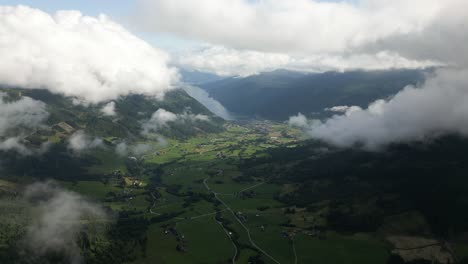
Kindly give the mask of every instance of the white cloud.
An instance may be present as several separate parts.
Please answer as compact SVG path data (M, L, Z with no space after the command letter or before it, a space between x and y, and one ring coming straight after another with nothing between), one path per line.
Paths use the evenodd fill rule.
M295 0L291 1L275 0L252 1L248 0L139 0L140 12L137 21L146 30L161 32L169 32L196 39L205 43L211 43L215 47L184 53L175 61L195 69L218 73L222 75L235 75L244 76L280 68L319 72L331 70L343 71L356 69L375 70L394 68L418 68L431 65L464 65L468 58L468 52L463 52L464 45L468 40L468 31L462 26L468 23L468 18L465 14L468 4L465 0L396 0L392 1L380 0L368 0L332 2L313 0Z
M260 73L260 72L272 70L279 68L284 68L293 61L289 56L284 54L270 53L265 53L253 51L240 51L219 46L208 46L204 48L183 53L178 55L175 59L175 63L186 68L192 69L205 72L212 72L222 76L246 76Z
M169 123L174 122L200 121L209 121L210 119L207 115L197 114L196 115L186 111L181 114L176 114L161 108L154 112L151 118L142 125L143 130L141 134L147 135L152 132L156 132L161 129L168 126Z
M6 102L5 99L6 94L0 92L0 137L5 135L8 131L17 128L32 129L40 127L43 121L45 121L49 114L46 110L46 104L40 101L35 100L28 97L22 97L18 100L10 102Z
M339 113L344 113L349 115L351 113L355 111L361 110L361 108L357 106L335 106L333 107L324 109L326 110L324 111Z
M415 0L411 1L401 0L390 1L382 0L362 0L355 4L344 2L326 2L314 0L296 0L292 1L274 0L251 1L247 0L140 0L140 15L138 19L141 25L148 29L173 33L235 48L270 52L311 54L348 52L363 46L393 37L421 33L429 27L451 19L446 17L447 12L460 14L468 6L465 0Z
M103 146L103 142L102 139L96 137L94 138L86 134L85 133L84 131L80 130L71 135L69 139L68 140L68 148L75 152L79 152Z
M31 203L32 210L31 215L32 220L27 229L20 253L26 262L35 263L42 257L51 254L58 254L66 257L66 262L76 264L81 263L83 261L77 239L80 233L85 231L84 219L91 224L93 220L109 220L110 216L99 205L95 204L76 193L67 191L59 188L49 183L36 183L27 187L25 191L24 197L27 202Z
M115 116L116 114L115 106L115 102L109 102L101 109L101 113L106 116Z
M169 122L173 122L177 120L178 116L175 114L166 110L161 108L152 114L152 117L148 121L143 124L143 133L146 134L151 131L156 131L164 127L166 127Z
M154 144L137 143L133 145L129 145L125 142L122 142L117 145L115 149L116 153L121 156L126 156L130 154L133 155L140 156L148 153L158 148L164 147L168 145L168 143L166 139L161 136L156 136L152 142Z
M322 139L332 144L342 147L351 147L357 145L361 145L365 148L373 150L379 149L388 144L393 143L430 140L441 135L450 133L468 136L468 70L445 69L439 71L421 87L407 87L393 98L387 101L379 100L373 103L366 109L362 109L355 107L348 109L345 115L337 115L323 122L314 122L307 126L306 130L314 138Z
M151 145L146 144L142 143L138 143L134 145L130 145L130 147L126 142L122 142L117 145L115 149L116 153L120 156L126 156L130 154L133 155L139 156L150 152L154 147Z
M12 138L9 138L4 141L0 141L0 151L8 151L13 150L24 155L28 155L32 153L25 145L21 143L19 138L15 137L10 137Z
M278 69L284 69L296 71L309 72L341 71L358 70L411 69L425 68L432 66L439 66L443 63L429 60L413 60L407 59L393 52L383 51L371 54L332 55L328 54L299 56L289 55L285 53L270 53L247 50L240 50L232 49L220 46L212 46L208 45L203 48L184 52L178 55L174 56L174 62L182 67L203 72L211 72L221 76L239 76L243 77L253 75Z
M128 153L128 146L126 142L122 142L118 144L117 144L115 148L115 152L119 155L122 156L126 156Z
M32 99L28 97L22 97L18 100L9 102L4 100L7 94L0 92L0 151L10 151L12 150L24 155L29 155L35 153L43 153L47 148L47 144L43 144L40 149L33 150L24 145L20 137L31 133L35 129L42 127L49 114L46 110L46 106L43 102Z
M30 88L46 88L53 92L76 97L83 102L90 103L96 103L115 99L120 96L135 93L161 97L168 90L172 88L172 83L178 79L176 70L167 66L170 57L164 52L153 48L148 44L130 33L121 26L103 15L96 18L84 16L79 11L59 11L52 16L39 10L23 6L12 7L0 5L0 55L2 59L0 66L0 84Z
M132 154L139 156L150 152L153 148L151 145L146 144L142 143L135 144L137 145L132 146L131 151Z
M293 127L304 128L308 128L310 124L309 121L306 116L301 113L298 113L298 115L290 117L288 121L288 124Z
M290 120L292 124L309 128L311 135L337 145L347 147L360 143L370 149L376 149L390 143L429 139L442 134L455 133L467 135L468 97L468 47L467 15L468 2L464 0L393 0L361 0L354 4L347 2L328 2L313 0L296 0L292 1L274 0L251 1L247 0L140 0L143 14L141 23L148 29L171 32L215 45L191 54L184 54L176 62L194 69L214 72L223 75L236 75L245 76L277 68L295 69L303 71L350 70L355 69L376 70L394 68L419 68L436 64L444 65L447 69L438 71L423 86L416 88L410 86L388 101L379 100L370 105L368 109L352 108L321 123L309 121L300 115Z

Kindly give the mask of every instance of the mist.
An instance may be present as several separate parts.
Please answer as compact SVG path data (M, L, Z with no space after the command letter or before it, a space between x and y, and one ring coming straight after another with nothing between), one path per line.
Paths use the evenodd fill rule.
M95 221L109 221L113 218L101 207L76 193L65 190L48 181L44 183L35 183L26 187L24 192L23 199L31 205L30 210L31 220L26 229L25 236L18 245L20 253L27 263L35 263L43 257L52 254L61 256L66 263L75 264L81 264L83 261L80 248L77 241L80 233L87 230L87 226L92 224Z

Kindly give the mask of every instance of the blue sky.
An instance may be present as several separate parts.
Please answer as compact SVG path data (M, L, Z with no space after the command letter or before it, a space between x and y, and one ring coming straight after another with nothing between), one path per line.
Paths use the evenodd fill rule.
M16 5L20 4L38 8L44 11L50 12L54 12L58 10L65 10L70 9L79 10L83 13L87 15L95 16L101 13L104 13L108 15L116 18L125 16L128 12L134 5L135 0L20 0L1 0L0 3L3 5Z
M70 9L80 10L85 14L94 16L103 13L113 17L121 17L128 13L135 5L135 0L0 0L1 5L16 5L21 4L35 7L48 12L53 12L57 10ZM321 0L324 2L340 2L344 0ZM354 3L358 2L358 0L347 0L347 2Z

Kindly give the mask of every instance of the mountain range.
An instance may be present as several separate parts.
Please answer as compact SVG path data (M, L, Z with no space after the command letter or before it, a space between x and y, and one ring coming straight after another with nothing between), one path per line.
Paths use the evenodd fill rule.
M426 76L432 70L403 70L332 72L318 73L305 73L282 70L277 70L247 77L231 77L212 81L211 77L204 82L197 78L199 86L208 92L210 96L221 103L229 111L240 116L255 117L279 121L287 120L291 116L300 112L310 117L319 118L329 117L332 113L324 110L335 106L355 106L366 107L372 102L378 99L385 99L394 95L409 85L416 85L423 82Z

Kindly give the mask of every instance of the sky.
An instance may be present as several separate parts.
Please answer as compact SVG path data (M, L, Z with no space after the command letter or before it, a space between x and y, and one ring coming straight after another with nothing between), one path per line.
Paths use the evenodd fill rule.
M53 13L60 10L78 10L85 15L96 16L104 14L124 25L132 29L133 33L142 38L156 47L164 49L173 52L177 52L198 48L203 45L203 41L199 41L194 39L179 36L166 32L149 33L144 31L140 31L138 28L132 27L132 23L128 21L130 16L137 11L137 0L39 0L0 0L0 5L26 5L31 7L40 9L49 13ZM349 0L346 2L355 3L358 0ZM324 2L338 2L333 0L321 1Z
M407 87L392 98L377 101L362 109L351 106L337 106L349 110L328 120L312 121L299 114L293 120L311 135L344 147L353 146L358 142L371 149L378 149L381 145L410 140L422 140L446 133L468 134L468 55L468 16L464 13L468 8L467 0L366 0L344 1L292 0L96 0L25 1L2 0L0 4L0 84L34 89L43 88L75 98L76 103L87 104L109 103L121 96L138 93L162 98L167 91L181 86L179 68L213 73L223 76L237 76L244 77L278 69L312 72L366 70L417 69L434 67L438 69L417 87ZM12 115L27 114L17 110L22 107L0 104L0 108L10 109L3 120L12 120Z
M0 3L3 5L26 5L46 11L52 13L59 10L67 10L71 9L75 10L79 10L87 15L94 16L98 15L102 13L106 14L115 18L124 17L127 15L129 10L135 7L133 0L61 0L39 0L41 1L33 0L2 0Z
M0 5L26 5L52 14L60 10L78 10L85 15L92 16L97 16L101 14L104 14L124 25L131 28L131 23L129 23L129 17L136 8L135 0L39 0L1 0ZM191 40L178 37L174 35L165 33L157 33L149 34L133 28L133 33L142 38L156 47L171 51L175 51L188 48L198 44Z

